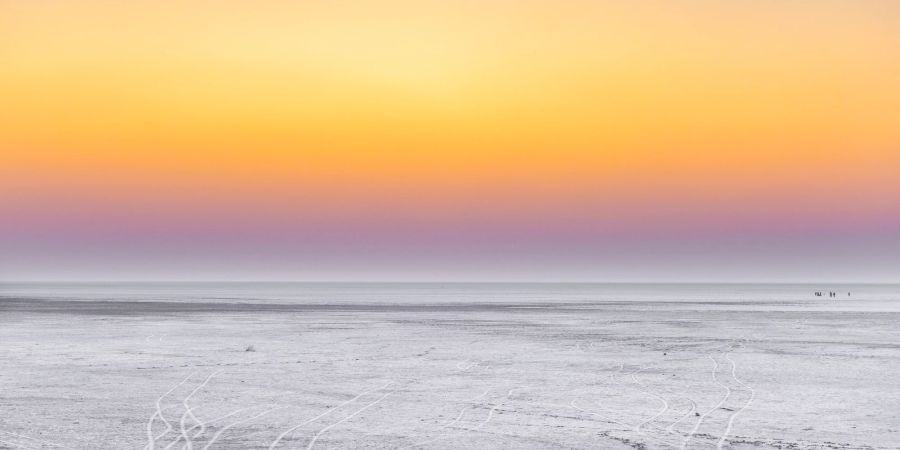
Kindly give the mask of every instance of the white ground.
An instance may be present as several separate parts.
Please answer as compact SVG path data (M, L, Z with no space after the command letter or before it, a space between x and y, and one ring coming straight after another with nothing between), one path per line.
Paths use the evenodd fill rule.
M0 448L114 449L461 448L900 448L900 312L772 311L758 305L647 302L525 307L353 307L270 310L203 308L186 313L163 304L136 313L124 305L82 311L72 304L59 308L32 308L21 302L0 309Z

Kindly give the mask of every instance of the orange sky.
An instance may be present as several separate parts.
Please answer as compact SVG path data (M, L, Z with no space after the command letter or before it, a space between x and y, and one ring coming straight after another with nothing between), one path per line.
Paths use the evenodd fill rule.
M220 222L251 220L258 229L279 228L310 220L366 232L398 222L439 230L450 223L477 235L479 227L509 229L544 222L550 235L570 233L574 224L585 241L599 242L591 227L628 230L655 220L654 235L674 230L774 234L787 230L855 232L897 224L900 212L900 8L892 1L751 2L509 1L449 2L428 1L330 2L23 1L0 2L0 205L12 219L5 229L7 239L21 242L35 226L62 240L88 239L69 225L99 222L129 228L125 216L167 222L177 236L180 220Z

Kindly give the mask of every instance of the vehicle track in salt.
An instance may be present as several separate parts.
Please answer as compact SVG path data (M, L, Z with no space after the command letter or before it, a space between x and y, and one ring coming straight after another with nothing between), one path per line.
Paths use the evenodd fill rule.
M665 397L654 392L646 384L641 382L636 379L636 375L645 369L642 369L631 374L632 381L641 386L641 391L646 394L653 397L663 403L663 407L653 416L643 421L635 427L636 431L642 432L647 427L651 426L655 429L661 431L671 434L686 435L686 433L675 430L676 426L687 418L696 411L696 402L691 398L667 388L658 388L658 390L672 395L677 399L683 399L689 402L690 406L685 413L680 416L666 427L662 427L662 423L658 425L653 423L668 411L677 411Z
M640 386L639 390L663 402L663 408L654 416L640 423L635 427L637 432L645 436L643 432L643 428L649 425L667 411L673 409L666 398L651 391L649 387L635 378L635 375L646 369L638 367L638 370L630 374L633 383ZM669 389L661 388L660 390L674 395L676 399L685 399L691 404L690 408L681 416L676 420L663 429L661 426L654 427L671 434L684 434L674 430L675 426L690 416L696 409L696 402L682 393L675 392ZM610 380L614 383L624 386L626 384L617 380L616 375L620 373L624 370L624 363L619 363L619 370L610 374ZM592 341L587 344L588 348L594 349L596 344ZM577 349L586 352L580 345L576 345ZM621 347L620 343L615 347Z
M614 422L623 426L627 429L635 432L645 439L654 440L667 446L678 447L674 444L668 443L663 438L652 436L643 430L648 426L666 411L670 409L670 405L665 398L649 391L649 388L644 384L637 381L635 375L646 369L639 367L628 374L632 379L632 384L637 384L642 387L637 390L645 394L652 396L658 400L662 401L665 405L653 416L644 420L636 425L629 425L620 421ZM621 386L627 386L627 384L618 380L617 375L622 373L625 367L624 363L620 363L617 371L611 373L609 376L610 381ZM672 433L668 428L662 428L661 426L653 425L656 430ZM603 409L611 413L615 412L604 407ZM609 416L604 416L597 414L592 414L601 417L609 418ZM683 396L689 401L693 404L693 400ZM593 412L585 411L591 413Z
M649 436L642 430L645 426L649 425L670 408L668 401L663 397L649 391L646 385L637 381L635 375L647 369L640 367L628 374L632 380L632 384L638 384L637 390L658 400L663 403L663 408L649 418L644 420L636 425L628 427L643 437ZM620 374L624 369L624 363L620 363L619 370L609 375L612 382L625 387L626 383L619 381L616 375ZM658 430L667 431L660 426L655 426Z
M678 433L674 429L677 425L683 421L691 416L691 414L695 413L697 406L696 402L692 399L688 398L691 404L691 408L682 416L665 428L666 431L672 433Z
M315 444L316 441L325 433L332 428L345 422L366 410L379 403L386 398L395 392L391 391L384 394L376 400L362 407L346 417L334 423L323 428L313 436L306 448L307 450L311 450Z
M707 417L720 408L721 408L728 399L731 394L731 388L717 380L717 372L720 365L711 353L706 356L715 363L711 373L714 383L725 389L725 394L717 404L712 408L703 413L698 419L693 428L682 443L680 447L681 450L685 450L687 445L696 434L699 429L705 421Z
M483 361L472 361L471 357L456 364L457 373L465 373L476 367L481 368L487 368ZM407 449L450 438L461 433L451 433L421 442L410 446L402 447L402 449ZM462 409L456 419L451 422L440 427L437 431L452 427L461 420L466 411L474 405L468 405ZM486 396L492 389L487 389L484 393L463 403L467 404L472 403ZM507 357L498 360L494 360L495 363L500 362L507 362L513 358ZM463 430L463 433L468 432Z
M234 410L224 415L213 418L196 424L187 429L187 431L189 434L196 429L201 428L200 423L207 425L211 425L228 418L239 414L251 408L249 407L245 407ZM203 435L206 428L205 427L200 430L193 433L192 438L197 439Z
M717 449L721 450L724 446L727 437L730 433L735 420L739 414L751 405L755 397L755 390L736 377L736 364L732 358L731 358L729 353L725 353L725 359L729 361L732 367L731 372L732 377L736 383L737 383L742 387L750 392L750 396L746 403L740 408L734 411L729 418L726 428L717 444Z
M646 428L651 427L670 434L682 435L687 443L694 436L700 427L696 425L690 433L676 431L674 427L683 422L697 411L697 403L692 398L668 389L661 389L689 402L691 406L686 412L664 428L652 424L667 411L672 409L670 403L665 397L654 392L648 386L637 379L636 375L646 369L640 368L629 373L633 385L639 386L638 390L658 400L662 405L654 415L634 426L629 426L621 420L615 420L609 415L603 415L577 407L573 401L570 406L632 430L642 437L670 446L675 446L663 441L659 437L654 437L647 433ZM617 375L622 373L625 368L624 363L620 363L617 371L610 374L610 381L619 385L626 386L625 382L618 380ZM718 370L719 362L713 359L715 366L713 375L715 383L729 390L730 395L730 388L719 381L716 377ZM705 414L698 421L699 425L703 423L708 415L722 406L729 396L725 396L720 404ZM585 353L584 346L576 344L575 348ZM734 346L733 342L717 348L729 347ZM587 348L594 348L594 342L587 344ZM682 444L679 448L685 448L685 443ZM608 410L612 415L615 411ZM711 354L707 356L712 360Z
M0 440L0 444L5 444L11 446L10 448L19 448L27 450L38 450L38 449L13 442L10 441Z
M642 434L642 427L653 422L670 408L669 402L662 396L650 391L644 384L638 381L635 375L645 369L641 369L631 374L632 381L639 386L639 390L649 395L662 402L662 408L657 411L656 414L635 426L635 431Z
M686 400L690 406L685 413L672 422L664 428L660 425L655 425L655 428L671 434L678 434L683 436L687 433L675 430L676 426L687 418L696 411L696 402L691 398L685 395L684 392L677 392L668 388L661 387L656 390L672 395L675 400ZM676 411L666 399L666 398L649 390L649 386L643 383L638 382L644 389L646 393L650 395L655 396L660 400L666 402L667 410L675 412ZM652 418L642 425L645 426L650 425L657 418ZM636 382L634 376L641 371L632 374L632 379ZM666 410L661 413L665 414Z
M470 431L476 431L481 429L491 421L496 410L502 406L512 395L514 391L519 390L528 389L525 387L515 388L509 389L506 395L499 401L493 404L488 413L488 415L485 420L480 423L474 428L468 430Z
M467 405L461 410L454 420L440 427L437 431L443 430L454 426L461 420L467 410L471 409L471 403L475 402L486 396L490 392L490 388L480 395L464 402ZM449 438L456 434L444 435L404 447L398 450L405 450L418 447Z
M633 430L635 426L627 424L616 419L581 407L576 404L577 399L573 399L569 405L574 409L586 414L600 418L609 423L613 423L623 427L624 430ZM640 436L648 441L656 442L654 443L674 448L678 448L678 444L673 444L657 437L649 435L643 432L639 432Z
M172 442L167 445L163 450L168 450L183 438L185 442L184 446L189 450L193 450L193 445L191 436L189 436L185 427L187 417L190 416L194 423L199 424L201 429L199 434L202 434L205 429L205 424L196 417L193 413L190 405L188 402L194 395L207 385L212 378L221 371L216 371L206 377L202 383L194 388L182 401L182 405L185 407L185 411L182 415L179 422L181 435Z
M245 419L239 420L231 423L219 429L205 445L202 450L207 450L221 437L224 432L233 427L239 425L250 422L277 410L289 408L286 405L281 407L276 407L268 409L260 413Z
M192 377L197 374L197 372L193 372L155 400L156 411L151 416L148 421L146 427L148 442L144 449L147 450L151 450L155 449L155 442L170 432L173 428L163 414L163 410L168 408L163 408L161 404L164 398L168 396ZM165 424L166 428L163 432L155 436L152 433L152 426L156 417L159 417L161 421Z
M0 430L0 433L4 434L18 438L36 442L42 445L50 446L64 449L69 450L75 450L70 447L50 442L19 434Z
M451 439L466 434L478 431L485 427L493 418L495 412L507 402L514 392L518 390L527 389L526 387L513 388L508 390L506 395L492 404L485 419L480 422L476 426L469 428L460 428L459 432L449 434L425 441L424 442L405 447L404 449L420 447L423 445L444 440ZM448 428L452 427L460 421L463 415L470 407L466 407L460 413L454 421L441 428ZM477 397L468 402L474 402L487 395L490 389Z
M385 388L392 383L388 383L383 386L365 391L348 400L330 408L317 416L307 420L290 428L282 433L268 446L268 450L274 450L283 439L290 434L301 427L317 420L330 414L341 407L348 405L354 402L365 395Z

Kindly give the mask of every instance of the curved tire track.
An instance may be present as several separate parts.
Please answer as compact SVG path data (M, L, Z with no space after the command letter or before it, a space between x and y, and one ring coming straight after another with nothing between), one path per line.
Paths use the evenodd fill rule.
M388 383L383 386L365 391L346 401L330 408L324 412L317 416L292 427L282 433L269 445L268 450L274 450L281 440L297 429L328 415L339 408L345 406L354 402L365 395L385 388L392 383Z
M730 433L734 422L737 416L751 405L755 397L755 391L753 388L746 384L736 377L736 364L729 354L726 352L725 357L730 363L732 367L731 374L734 381L750 392L750 397L746 403L740 408L734 411L734 412L729 419L726 428L717 444L717 449L721 450L723 448L726 438Z
M340 424L345 422L380 402L395 392L393 391L386 393L374 401L364 406L341 420L323 428L313 436L306 448L307 450L311 450L318 439L320 437L330 429Z
M173 429L170 423L165 418L161 404L164 398L169 395L186 382L192 377L197 374L197 372L193 372L158 398L155 403L156 411L149 419L146 428L148 442L144 449L155 450L155 442L167 434ZM157 415L166 426L166 430L154 437L152 433L152 425Z
M680 448L683 450L687 448L687 445L699 429L707 417L712 413L720 408L728 399L731 393L731 389L726 385L718 381L716 374L719 367L718 361L712 357L712 354L708 354L707 357L714 362L714 366L712 370L712 377L715 383L725 389L726 393L719 402L719 403L709 410L702 414L691 431L682 443Z

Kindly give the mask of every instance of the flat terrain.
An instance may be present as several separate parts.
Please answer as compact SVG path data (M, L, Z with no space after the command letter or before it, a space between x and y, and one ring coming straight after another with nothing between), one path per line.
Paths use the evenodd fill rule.
M900 312L844 310L754 302L676 302L656 301L552 303L314 304L183 302L66 301L0 297L0 449L327 448L540 448L750 448L821 449L900 448Z

